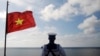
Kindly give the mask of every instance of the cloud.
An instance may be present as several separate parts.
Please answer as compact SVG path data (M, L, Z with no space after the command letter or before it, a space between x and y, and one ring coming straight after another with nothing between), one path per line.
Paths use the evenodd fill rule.
M96 16L92 15L91 17L87 18L80 24L79 24L78 28L82 30L83 30L84 33L89 34L100 32L100 22L99 18L98 20Z
M39 28L35 27L37 28L32 28L21 31L8 34L8 47L41 47L43 44L44 43L48 42L45 37L46 35L46 33L44 32L39 31ZM24 33L24 34L23 35L23 33ZM45 41L47 42L44 42Z
M78 0L68 0L68 2L72 5L76 5L77 4L81 7L79 8L82 13L88 15L90 15L97 11L100 11L100 10L99 6L100 8L99 4L100 6L100 1L98 0L82 0L84 1Z
M19 0L13 1L15 0L9 0L9 2L19 5L24 5L26 3L22 1L24 0Z
M26 10L32 10L34 6L32 5L37 1L31 0L19 0L13 1L15 0L9 0L9 2L21 7L25 7Z
M1 11L3 12L0 12L0 19L3 21L5 21L6 16L6 12L5 11Z
M43 46L43 45L48 43L48 33L51 32L56 32L56 28L54 27L52 27L46 26L44 31L41 31L40 28L37 27L24 30L11 33L10 32L7 36L7 47L39 47ZM0 46L3 46L3 41L1 41L2 45Z
M68 2L67 2L61 6L60 7L56 7L54 4L50 4L46 6L45 7L45 8L41 10L40 15L41 13L41 18L46 21L49 21L53 19L54 20L58 20L64 18L63 20L70 20L71 17L82 14L82 15L86 15L87 16L93 14L95 12L100 11L99 4L100 6L100 4L99 0L82 0L84 1L78 0L68 0Z
M43 31L39 30L41 29L37 27L33 28L31 28L29 29L16 32L15 32L8 34L7 39L7 47L39 47L43 46L43 45L48 43L48 33L49 31L47 31L48 27L48 26L44 28L46 29ZM99 47L100 45L99 40L100 42L100 37L99 39L100 33L98 34L90 34L86 35L88 34L78 33L80 34L71 34L67 35L69 34L61 35L57 34L56 39L56 43L59 44L64 47ZM57 31L53 29L57 29L53 27L50 28L49 26L49 30L51 29L52 32L52 30ZM0 41L1 46L0 47L3 46L4 42L2 41L4 40Z
M41 10L40 14L41 12L41 17L43 20L48 21L51 19L57 20L65 17L69 17L73 15L73 14L77 14L77 13L76 9L71 6L70 4L66 3L64 4L60 7L59 8L55 8L55 5L51 4L47 6L42 10ZM65 20L70 20L67 18L65 18Z
M32 0L28 1L30 0L19 0L13 1L15 0L9 0L9 2L13 3L20 6L24 6L29 5L35 1Z
M79 33L77 34L69 34L71 35L65 34L64 36L58 37L57 42L58 43L59 43L63 46L72 47L99 47L100 45L99 40L100 42L100 37L99 39L100 33L96 34L90 34L86 35L88 34ZM61 41L62 40L64 41ZM59 42L59 41L60 41L61 42Z
M57 33L58 35L58 31L56 27L52 26L47 26L44 28L46 32L50 33L54 32L52 33Z
M32 10L33 9L32 6L27 6L26 10Z

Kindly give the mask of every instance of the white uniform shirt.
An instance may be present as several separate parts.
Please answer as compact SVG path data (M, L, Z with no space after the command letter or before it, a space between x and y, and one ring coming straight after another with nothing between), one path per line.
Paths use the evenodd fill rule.
M63 49L60 45L57 44L57 49L52 49L52 52L57 56L66 56L66 55ZM48 49L47 50L47 45L44 45L42 53L42 56L46 56L46 54L48 54L48 56L53 56L51 52L50 53ZM49 52L49 54L48 53Z

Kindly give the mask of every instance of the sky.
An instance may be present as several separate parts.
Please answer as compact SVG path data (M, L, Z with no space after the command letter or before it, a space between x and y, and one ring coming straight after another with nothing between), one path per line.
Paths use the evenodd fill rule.
M35 19L36 25L36 27L29 28L24 30L14 32L7 34L7 47L40 47L48 43L48 33L55 33L57 34L55 43L62 45L60 46L65 47L100 47L100 0L9 0L9 4L8 11L9 13L14 12L23 12L27 10L31 10ZM6 4L7 0L0 0L0 47L3 47L4 45L5 32L6 10Z

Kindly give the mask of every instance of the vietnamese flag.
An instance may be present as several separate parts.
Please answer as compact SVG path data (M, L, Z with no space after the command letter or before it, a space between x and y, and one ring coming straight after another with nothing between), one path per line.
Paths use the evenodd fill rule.
M7 27L7 33L13 32L21 30L32 27L35 27L36 26L34 18L32 15L32 11L25 11L23 12L16 12L8 13Z

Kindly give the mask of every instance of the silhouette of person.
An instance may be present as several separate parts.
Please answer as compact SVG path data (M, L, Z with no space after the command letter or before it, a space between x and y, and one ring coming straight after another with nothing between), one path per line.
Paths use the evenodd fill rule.
M63 49L59 44L55 44L55 42L56 36L55 38L56 34L54 33L49 33L49 35L48 33L49 37L48 40L49 38L49 43L47 44L42 47L43 48L42 55L43 56L66 56L66 55Z

